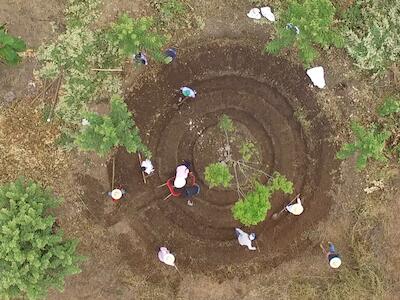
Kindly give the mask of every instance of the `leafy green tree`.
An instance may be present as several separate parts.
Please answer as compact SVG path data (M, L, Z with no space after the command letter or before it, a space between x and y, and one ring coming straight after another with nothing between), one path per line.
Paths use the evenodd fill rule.
M293 183L289 181L286 177L276 172L267 185L263 185L258 182L255 183L255 188L244 196L246 197L236 202L232 209L234 219L239 221L246 226L255 225L265 220L268 210L271 208L270 199L273 193L280 190L287 194L291 194L293 191Z
M127 14L123 14L112 27L111 31L109 33L109 39L119 47L123 54L128 55L136 54L141 51L145 51L147 52L158 61L165 61L165 56L162 51L162 50L168 38L156 32L153 20L150 18L143 17L139 19L132 19Z
M25 42L21 39L10 35L5 31L4 27L0 27L0 60L2 60L6 63L11 65L15 65L21 61L21 57L18 54L18 52L22 52L26 50L26 46Z
M336 155L337 158L342 160L348 158L358 151L357 164L357 168L361 170L365 168L368 160L370 158L383 162L388 161L384 153L385 145L387 140L390 136L390 133L384 130L380 132L374 125L371 129L367 129L360 125L354 122L351 127L356 139L353 143L347 143L343 145L340 150Z
M297 48L299 56L305 66L309 66L318 56L318 52L312 47L316 44L325 48L332 45L339 47L343 47L343 38L334 28L334 24L335 6L328 0L293 0L289 2L287 10L282 13L276 25L277 34L277 38L267 44L265 50L269 53L277 55L284 48L293 47Z
M62 231L54 232L53 227L56 218L47 214L47 209L57 207L61 200L56 198L47 190L43 190L36 182L20 180L0 186L0 299L6 299L25 298L32 299L45 298L49 288L55 288L62 291L64 284L64 276L79 273L78 262L83 258L76 255L77 240L63 240Z
M270 188L257 182L255 185L255 189L250 192L246 194L244 198L236 202L232 209L234 219L239 221L246 226L255 225L265 220L267 212L272 207L269 200L272 192Z
M129 153L143 152L148 158L152 155L143 143L139 134L139 130L136 126L131 114L128 110L127 106L119 96L113 96L111 100L111 111L109 115L104 115L104 116L94 113L88 113L86 117L89 123L88 125L84 126L78 135L75 141L79 148L85 151L94 151L102 156L109 154L114 147L123 146L126 148Z
M211 188L219 186L228 187L233 177L231 174L227 165L223 163L215 163L208 165L205 169L205 179L209 186Z

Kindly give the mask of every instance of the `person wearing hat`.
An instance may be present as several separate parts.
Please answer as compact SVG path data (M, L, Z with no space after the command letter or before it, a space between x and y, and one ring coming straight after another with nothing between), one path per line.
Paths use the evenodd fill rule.
M290 204L286 206L286 210L290 213L294 215L299 215L303 213L304 209L304 207L302 205L301 200L298 196L297 198L297 202L292 204Z
M108 192L108 194L112 199L113 202L116 202L121 199L124 194L126 194L126 191L123 189L116 188L116 189L112 190L114 191Z
M160 247L160 249L158 253L158 257L160 261L166 264L171 266L175 266L175 258L173 254L171 254L169 250L165 247Z
M256 247L252 246L252 241L256 239L256 234L254 233L247 234L247 233L238 228L235 228L235 233L238 239L239 244L243 246L247 246L249 250L256 250Z
M336 251L334 246L333 243L329 242L328 241L329 248L329 252L326 251L322 244L320 244L320 246L325 254L326 254L329 262L330 267L336 269L340 267L341 263L341 259L337 252Z

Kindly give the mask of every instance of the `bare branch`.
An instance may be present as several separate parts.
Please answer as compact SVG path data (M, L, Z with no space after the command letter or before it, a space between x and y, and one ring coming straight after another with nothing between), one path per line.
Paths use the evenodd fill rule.
M240 187L240 186L237 173L236 162L233 163L235 178L237 189L238 197L241 198L239 197L243 197L245 196Z
M109 72L121 72L123 71L122 68L108 69L93 68L90 70L94 71Z
M272 178L274 177L269 174L259 169L255 168L251 166L246 163L239 161L237 161L238 164L253 170L258 172L268 177L268 178Z

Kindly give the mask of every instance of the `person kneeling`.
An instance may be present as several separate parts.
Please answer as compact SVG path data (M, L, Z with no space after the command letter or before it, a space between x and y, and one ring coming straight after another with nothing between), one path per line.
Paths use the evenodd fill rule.
M183 196L188 199L187 201L187 205L192 206L194 205L193 200L192 202L191 198L199 194L200 192L200 187L198 184L194 184L193 186L186 187L186 186L182 189L184 189Z

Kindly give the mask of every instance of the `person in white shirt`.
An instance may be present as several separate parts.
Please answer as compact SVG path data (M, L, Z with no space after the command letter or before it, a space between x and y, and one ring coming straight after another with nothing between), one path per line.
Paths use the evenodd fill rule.
M304 209L304 207L302 205L301 200L298 196L296 200L296 203L290 204L286 206L286 210L290 213L294 215L299 215L303 213Z
M177 166L176 171L176 173L174 183L174 187L180 189L178 188L183 188L186 184L186 180L189 174L190 170L189 171L190 165L190 163L186 162L185 162L182 164Z
M147 159L141 162L141 170L148 175L150 175L154 172L154 168L151 161L148 159Z
M160 261L166 264L171 266L175 266L175 258L173 254L171 254L169 250L165 247L160 247L158 254L158 257Z
M256 237L255 233L248 234L240 229L239 228L235 228L235 232L238 239L239 244L243 246L247 246L249 250L256 250L256 247L252 246L252 241L256 239Z

